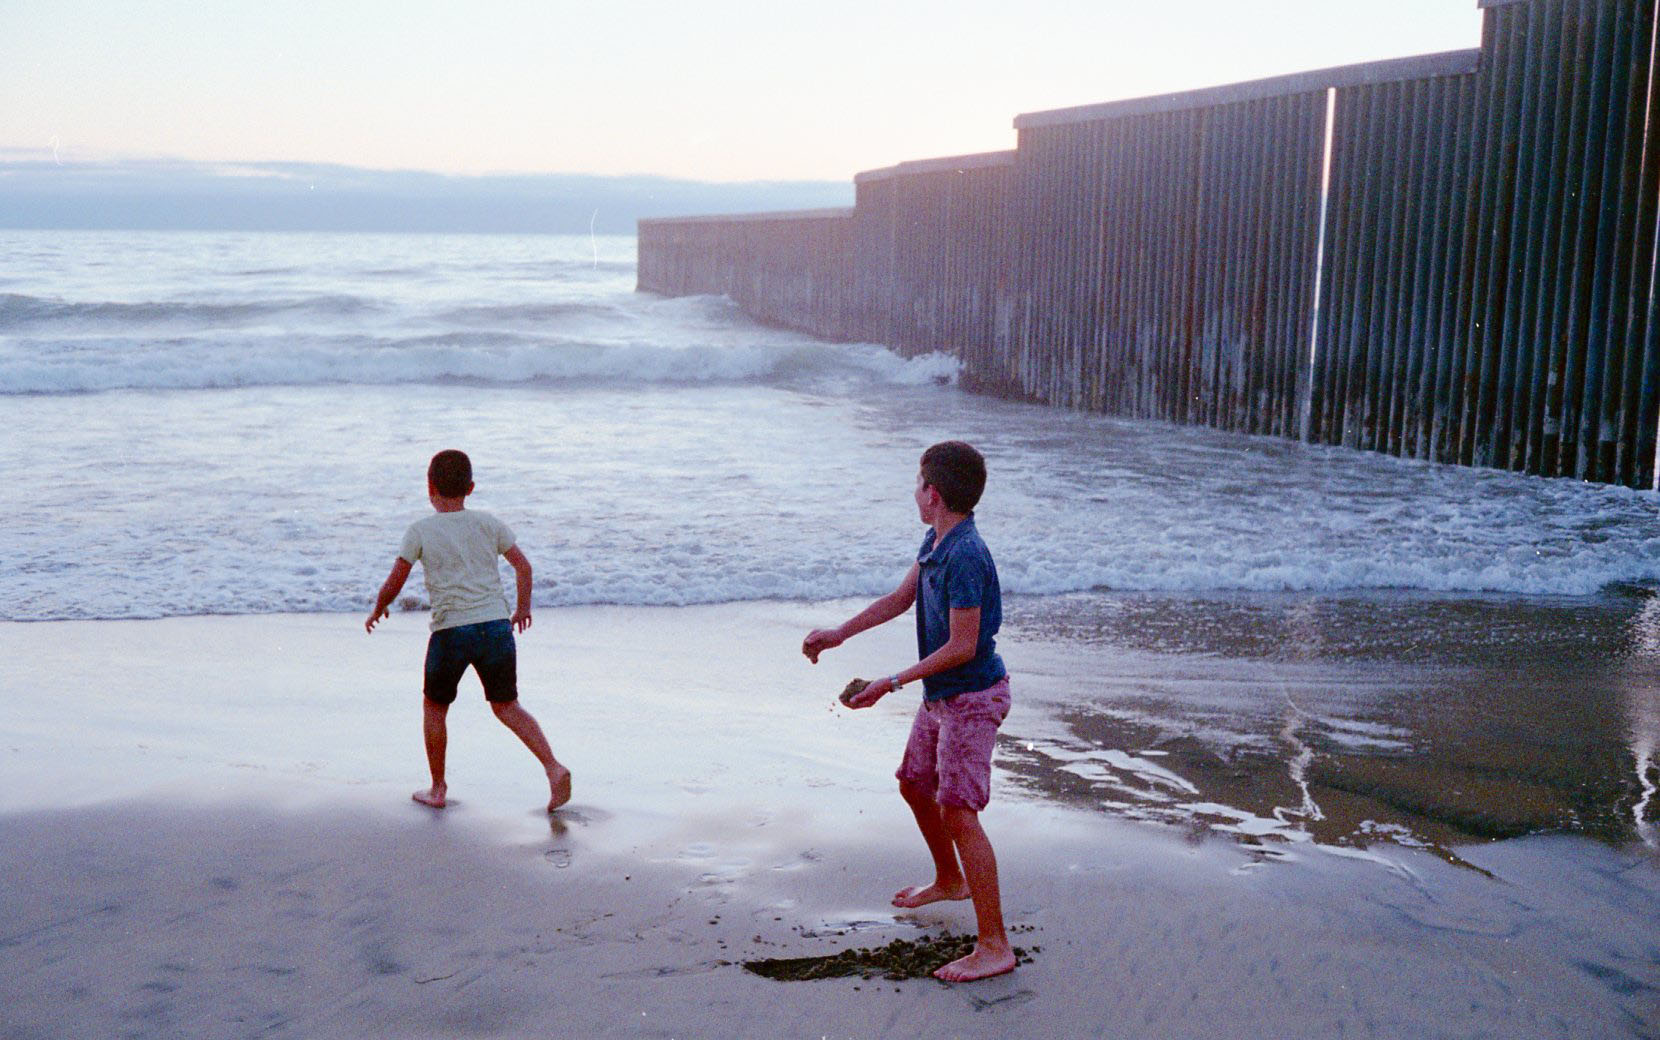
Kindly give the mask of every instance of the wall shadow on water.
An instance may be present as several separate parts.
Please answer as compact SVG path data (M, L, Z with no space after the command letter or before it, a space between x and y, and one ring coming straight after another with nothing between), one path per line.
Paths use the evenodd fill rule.
M1361 850L1382 842L1421 847L1458 864L1458 846L1540 833L1576 833L1616 847L1660 847L1660 599L1640 589L1612 589L1595 598L1433 597L1419 594L1187 596L1101 593L1011 602L1004 631L1018 688L1034 700L1040 719L1016 720L1000 740L999 764L1017 785L1042 797L1206 832L1227 832L1271 858L1299 841Z

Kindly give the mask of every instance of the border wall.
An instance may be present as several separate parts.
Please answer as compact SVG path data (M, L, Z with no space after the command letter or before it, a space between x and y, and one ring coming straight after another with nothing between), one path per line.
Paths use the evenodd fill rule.
M1660 226L1660 91L1655 60L1658 0L1486 0L1481 48L1299 74L1217 88L1017 116L1016 150L911 162L857 175L853 209L640 221L638 288L670 295L725 293L754 318L832 339L879 342L908 355L940 350L961 358L968 388L1123 416L1161 419L1443 461L1654 488L1660 405Z

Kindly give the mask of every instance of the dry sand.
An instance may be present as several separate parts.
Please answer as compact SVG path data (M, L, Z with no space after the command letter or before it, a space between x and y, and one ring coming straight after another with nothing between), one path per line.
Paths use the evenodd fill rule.
M911 651L908 626L891 625L807 665L797 653L802 633L846 614L846 604L759 604L686 609L600 608L542 611L520 645L523 698L577 778L573 804L549 818L534 761L489 714L470 678L451 717L450 808L436 813L407 800L425 780L419 744L418 672L425 616L396 615L370 638L356 617L298 616L0 626L0 652L8 662L0 739L0 1037L948 1037L1636 1037L1660 1035L1660 874L1649 851L1550 836L1458 847L1455 864L1429 850L1289 840L1256 846L1191 827L1135 821L1058 802L1043 785L1003 774L984 822L1000 854L1009 924L1035 959L1009 976L955 987L928 980L771 982L737 968L743 958L810 955L973 927L968 903L895 912L887 896L924 876L925 855L890 780L915 701L902 695L855 714L834 703L849 675L886 674ZM1063 726L1064 693L1112 667L1115 651L1077 644L1076 655L1005 639L1017 675L1008 750ZM1139 687L1161 666L1191 682L1194 658L1135 658Z

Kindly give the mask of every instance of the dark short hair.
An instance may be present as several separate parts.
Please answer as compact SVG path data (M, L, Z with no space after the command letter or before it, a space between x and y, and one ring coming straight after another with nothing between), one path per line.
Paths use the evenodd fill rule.
M946 441L931 446L922 454L920 468L923 482L937 489L947 508L956 513L966 514L972 511L980 499L987 479L984 459L980 452L967 443L959 441Z
M451 449L438 452L432 457L428 470L428 482L439 495L450 498L463 497L470 493L473 482L472 466L469 457L460 450Z

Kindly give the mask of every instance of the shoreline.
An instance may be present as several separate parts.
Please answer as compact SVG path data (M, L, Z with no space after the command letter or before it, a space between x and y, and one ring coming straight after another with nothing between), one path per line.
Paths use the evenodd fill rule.
M1002 640L1018 685L985 824L1000 855L1009 927L1039 952L1011 976L954 987L927 980L774 982L741 971L740 959L814 955L973 928L968 903L895 912L887 896L919 878L927 859L891 780L910 712L894 701L854 715L833 704L844 681L915 653L908 625L886 625L808 666L797 650L807 628L837 619L841 602L542 609L520 645L524 700L577 778L572 806L548 818L535 762L490 715L470 678L450 718L452 807L437 814L408 801L422 781L418 688L425 615L396 614L370 637L356 616L316 615L0 624L0 647L18 664L0 737L9 782L0 794L0 869L13 881L0 896L0 1024L9 1035L316 1035L1013 1036L1037 1020L1050 1035L1205 1037L1231 1035L1647 1036L1658 1019L1650 952L1660 941L1660 868L1644 846L1549 835L1447 845L1464 866L1386 834L1322 833L1300 796L1336 819L1325 780L1406 753L1377 742L1438 745L1415 713L1449 688L1492 697L1482 660L1438 667L1344 655L1287 662L1246 651L1265 642L1229 621L1235 658L1193 647L1151 652L1122 633L1162 639L1119 600L1065 628L1017 607ZM1285 682L1304 694L1311 770L1295 788L1295 747L1266 748L1285 720L1261 706ZM1196 767L1204 746L1236 746L1231 785ZM1598 673L1610 697L1648 680L1637 669ZM1489 720L1496 701L1456 723ZM1345 698L1313 703L1328 685Z

